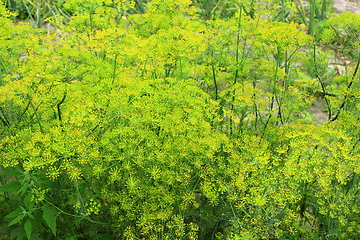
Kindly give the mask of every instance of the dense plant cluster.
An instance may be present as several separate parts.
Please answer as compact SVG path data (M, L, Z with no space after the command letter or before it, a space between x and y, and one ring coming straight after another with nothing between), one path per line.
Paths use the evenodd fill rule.
M304 21L294 21L296 6L284 0L279 11L271 0L267 4L256 2L224 1L224 7L231 3L232 8L214 8L209 19L209 9L198 10L200 1L180 0L152 0L141 15L130 9L145 7L144 1L70 0L62 5L71 15L71 20L63 25L56 16L52 20L58 28L51 33L12 21L13 15L0 4L0 204L0 239L287 239L357 239L360 233L359 205L360 141L359 31L360 15L348 13L329 18L314 14L320 5L314 2L309 15L304 11L299 12ZM314 111L314 104L320 105L319 111L328 115L324 121Z

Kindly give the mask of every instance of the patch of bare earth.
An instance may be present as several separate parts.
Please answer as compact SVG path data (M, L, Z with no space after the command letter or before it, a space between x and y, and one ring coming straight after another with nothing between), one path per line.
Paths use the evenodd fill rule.
M322 98L318 98L315 102L314 100L312 107L308 110L310 114L314 116L313 121L318 124L323 124L328 121L328 113L326 107L326 103L324 99ZM351 12L355 13L360 14L360 0L334 0L333 8L335 13L336 14L340 14L346 12ZM340 74L344 74L345 70L343 65L335 65L337 66L332 66L336 69L338 69Z

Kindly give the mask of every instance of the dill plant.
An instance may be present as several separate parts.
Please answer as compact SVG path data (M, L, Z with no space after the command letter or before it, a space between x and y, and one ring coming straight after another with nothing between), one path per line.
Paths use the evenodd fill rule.
M344 27L336 17L327 22L328 30L315 37L304 32L305 26L293 23L271 21L273 16L262 17L266 10L255 8L251 15L246 4L239 4L239 11L227 19L201 20L190 0L174 1L152 0L144 14L121 17L131 6L120 0L116 8L106 1L67 1L67 7L75 13L68 25L62 27L62 36L45 34L20 26L14 28L4 8L0 8L1 18L0 44L7 44L2 56L3 67L0 94L1 147L0 156L0 202L5 206L1 210L1 230L6 237L25 239L182 239L356 239L359 233L358 212L359 169L358 84L358 60L348 63L346 73L335 78L323 51L314 39L340 46L345 45L328 31L356 33L351 21ZM322 98L328 98L333 113L324 125L315 124L307 112L320 91ZM353 44L346 44L345 48L354 48Z

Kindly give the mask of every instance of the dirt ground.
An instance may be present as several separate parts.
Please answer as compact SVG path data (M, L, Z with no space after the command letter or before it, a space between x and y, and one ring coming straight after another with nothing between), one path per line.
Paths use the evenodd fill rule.
M337 15L338 14L345 12L351 12L355 13L360 14L360 0L334 0L334 6L333 4L334 11Z
M360 0L334 0L333 8L335 13L336 14L340 14L346 12L351 12L355 13L360 14ZM313 121L318 124L324 124L328 119L328 115L326 107L326 104L324 99L319 99L314 102L313 101L313 106L309 109L309 113L313 115L314 116Z

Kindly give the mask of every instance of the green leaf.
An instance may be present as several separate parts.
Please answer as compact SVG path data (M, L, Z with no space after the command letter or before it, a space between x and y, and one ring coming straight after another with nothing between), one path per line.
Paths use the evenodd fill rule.
M21 185L19 182L13 182L15 181L11 182L7 184L0 186L0 192L13 192L17 190Z
M18 191L18 193L21 192L21 195L24 195L29 187L30 185L26 183L27 184L22 185L22 186Z
M28 208L31 202L32 194L30 193L28 193L25 197L23 202L26 207Z
M18 171L8 168L4 168L4 170L3 168L4 172L8 174L13 176L20 177L23 175L23 171L22 173L19 169Z
M35 219L32 213L29 211L27 214L30 218L35 220Z
M99 234L99 236L98 236L100 240L109 240L113 239L113 236L109 234Z
M13 225L21 221L23 217L23 215L20 215L18 216L9 223L8 227Z
M18 228L16 229L17 231L17 235L16 233L17 238L15 239L20 240L21 240L25 238L26 234L26 233L23 227Z
M31 220L32 219L28 218L24 225L24 227L26 234L27 238L29 239L31 238L32 230L32 225Z
M56 235L56 219L55 214L56 212L47 205L44 205L43 210L43 218L48 226L52 231L54 235L55 237Z
M19 207L17 209L5 216L5 218L14 218L20 215L22 215L23 210Z
M32 201L28 203L27 207L29 212L32 213L34 209L34 203L35 205L34 201Z

